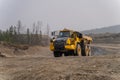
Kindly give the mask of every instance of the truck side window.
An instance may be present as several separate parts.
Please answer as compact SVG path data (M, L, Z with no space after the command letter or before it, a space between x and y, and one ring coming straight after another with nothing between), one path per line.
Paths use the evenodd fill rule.
M73 38L76 38L77 34L76 36L76 33L74 33L70 36Z
M76 33L77 37L82 38L83 35L80 33L78 32Z
M83 36L80 32L78 35L79 38L82 38Z
M74 38L74 34L73 35L72 33L71 38Z

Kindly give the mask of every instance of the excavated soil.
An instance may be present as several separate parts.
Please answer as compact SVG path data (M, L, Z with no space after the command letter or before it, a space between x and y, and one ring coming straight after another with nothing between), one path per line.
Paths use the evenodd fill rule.
M4 57L0 57L0 80L120 80L120 44L93 44L92 47L92 56L87 57L79 56L73 56L54 58L51 51L50 52L49 47L38 47L40 46L29 47L29 49L24 51L22 50L18 50L18 52L14 52L14 49L12 48L7 47L3 46L0 46L1 54L2 55L6 56Z

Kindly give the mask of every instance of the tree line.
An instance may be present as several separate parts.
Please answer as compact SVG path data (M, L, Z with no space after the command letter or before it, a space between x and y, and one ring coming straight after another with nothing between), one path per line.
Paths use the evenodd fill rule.
M42 25L43 27L42 22L38 21L38 22L33 24L32 29L23 27L21 21L19 20L17 24L17 26L13 26L13 25L9 27L10 28L5 31L0 30L0 41L4 41L10 43L18 44L22 44L37 45L48 45L49 43L49 25L47 25L46 30L46 35L43 35Z

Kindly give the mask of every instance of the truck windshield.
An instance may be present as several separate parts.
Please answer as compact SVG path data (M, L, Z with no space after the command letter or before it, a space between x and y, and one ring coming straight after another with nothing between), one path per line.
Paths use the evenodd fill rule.
M70 37L70 32L68 31L61 31L58 36L59 37Z

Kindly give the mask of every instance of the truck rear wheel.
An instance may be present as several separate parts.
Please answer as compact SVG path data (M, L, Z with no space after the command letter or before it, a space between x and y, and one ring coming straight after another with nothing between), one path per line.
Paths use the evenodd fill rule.
M77 44L76 50L76 54L77 56L81 56L81 45L79 44Z
M91 56L91 47L87 45L84 45L83 54L83 56Z
M86 56L86 45L82 44L82 56Z
M89 46L87 45L85 45L85 52L86 56L89 56Z
M88 56L91 56L91 47L89 45L89 52Z
M54 57L61 57L63 55L59 52L54 51L53 55L54 53Z

